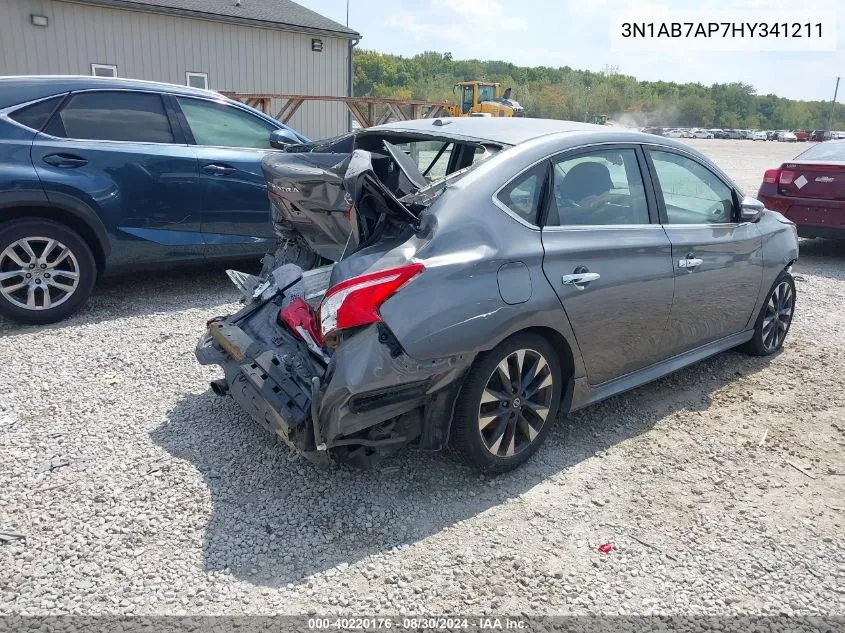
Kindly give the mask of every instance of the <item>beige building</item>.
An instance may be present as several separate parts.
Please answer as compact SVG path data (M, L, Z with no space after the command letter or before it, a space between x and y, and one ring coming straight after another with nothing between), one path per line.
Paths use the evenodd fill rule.
M0 75L45 74L91 74L150 80L226 91L344 96L351 93L351 53L360 36L357 32L288 0L1 0L0 5ZM342 103L305 102L289 124L311 138L323 138L347 131L349 122L348 112Z

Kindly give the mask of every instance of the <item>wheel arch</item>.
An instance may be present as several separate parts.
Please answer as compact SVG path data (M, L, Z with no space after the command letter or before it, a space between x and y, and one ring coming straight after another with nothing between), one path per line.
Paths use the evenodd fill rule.
M569 412L574 391L575 359L572 349L566 337L553 328L540 326L526 328L515 334L532 333L541 336L549 342L557 354L564 377L564 388L561 394L561 399L558 412Z
M0 212L0 225L14 221L32 219L36 220L40 219L49 220L66 226L79 234L91 250L96 264L98 275L104 272L109 251L108 240L105 229L99 221L95 224L78 212L52 205L22 205L3 208Z
M569 412L574 392L575 360L572 348L564 335L551 327L539 326L532 326L511 333L489 348L478 353L469 365L470 367L502 342L522 334L533 334L544 338L553 348L557 355L565 381L558 410L559 414ZM452 431L456 404L461 395L468 372L464 372L457 384L450 389L444 390L445 396L442 400L434 400L430 403L426 423L431 425L436 420L442 420L438 428L429 430L428 434L424 433L424 440L421 446L426 450L439 450L445 446Z

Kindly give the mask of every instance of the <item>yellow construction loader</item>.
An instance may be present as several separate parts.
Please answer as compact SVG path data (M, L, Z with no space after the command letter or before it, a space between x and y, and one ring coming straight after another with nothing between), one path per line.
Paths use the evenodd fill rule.
M511 99L511 89L509 88L502 92L500 83L496 83L477 81L468 81L457 84L454 89L456 93L460 88L461 100L459 105L451 105L447 107L448 116L482 116L505 117L519 117L524 116L524 109L519 103Z

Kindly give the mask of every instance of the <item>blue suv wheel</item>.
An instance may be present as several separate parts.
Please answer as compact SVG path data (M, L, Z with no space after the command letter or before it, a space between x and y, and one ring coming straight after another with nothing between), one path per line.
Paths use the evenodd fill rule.
M0 314L18 322L29 324L46 324L64 319L85 302L94 287L97 271L91 250L78 234L64 225L49 220L34 218L13 221L0 225Z

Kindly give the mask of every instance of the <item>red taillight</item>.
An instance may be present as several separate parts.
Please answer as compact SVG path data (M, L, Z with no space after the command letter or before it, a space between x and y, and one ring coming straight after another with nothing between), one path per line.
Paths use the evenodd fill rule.
M778 169L770 169L765 171L763 181L765 183L772 184L776 184L778 181L780 170Z
M795 176L793 171L781 169L770 169L765 171L763 181L765 183L772 184L787 185L792 183Z
M320 322L322 335L326 336L336 331L380 321L378 310L382 303L405 284L424 270L424 265L419 262L413 262L408 264L363 275L346 280L332 287L327 291L320 308Z

